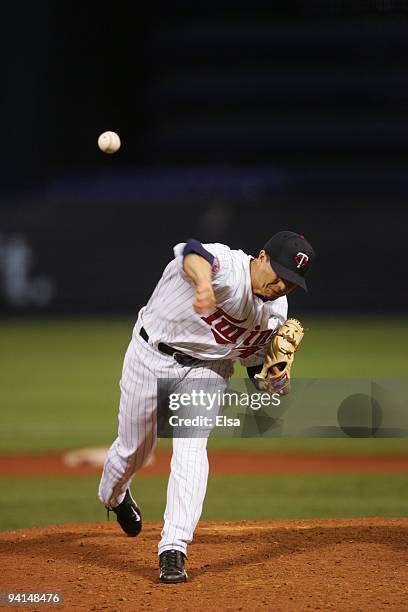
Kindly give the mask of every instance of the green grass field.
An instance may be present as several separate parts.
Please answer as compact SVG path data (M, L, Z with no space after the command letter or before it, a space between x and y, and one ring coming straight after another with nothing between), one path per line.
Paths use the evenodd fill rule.
M91 320L74 321L4 322L0 324L0 398L1 414L0 447L2 452L12 452L54 450L109 444L114 437L117 421L118 387L123 357L131 335L133 322L129 319ZM397 378L406 376L408 363L408 320L394 321L340 321L332 319L306 319L304 324L308 329L295 368L295 376L303 378ZM379 440L231 440L223 439L212 442L218 446L256 448L324 449L346 450L350 447L397 452L408 451L408 445L403 439ZM390 356L390 337L398 328L398 343L393 342L392 360ZM235 376L245 377L245 370L238 365Z
M210 520L289 519L332 517L385 516L408 516L408 475L333 475L322 475L258 476L247 478L238 475L210 477L202 518ZM1 489L8 492L2 501L0 519L0 530L5 530L51 524L101 521L106 520L106 512L97 499L96 494L99 479L94 477L66 478L48 477L44 478L0 478ZM161 520L164 512L167 478L155 476L135 478L132 491L141 507L146 520ZM114 522L115 516L111 515L110 520Z
M119 393L118 383L124 354L132 332L133 320L126 318L40 321L3 321L0 325L0 452L10 452L58 450L109 444L115 436ZM406 494L407 476L336 476L245 477L211 478L206 503L205 518L259 518L320 516L407 515ZM295 368L296 376L302 378L402 378L407 376L408 320L348 320L303 318L307 331ZM2 529L56 522L73 522L99 519L104 515L95 496L96 483L94 479L0 478L2 490L8 490L7 501L2 503L0 524ZM296 451L408 453L408 444L405 438L383 439L219 439L209 442L214 447L241 449L272 449ZM143 478L140 494L147 518L158 519L162 515L165 494L163 479ZM244 377L246 372L238 366L235 376ZM239 499L239 508L230 501ZM398 342L393 341L397 328ZM162 446L167 447L170 441L163 441ZM18 511L24 500L24 511Z

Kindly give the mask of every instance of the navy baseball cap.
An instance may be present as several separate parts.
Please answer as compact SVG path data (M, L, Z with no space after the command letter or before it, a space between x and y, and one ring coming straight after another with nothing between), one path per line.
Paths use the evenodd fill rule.
M313 248L303 235L290 231L282 231L273 235L264 246L265 251L269 257L272 268L282 279L290 281L301 287L307 292L307 286L304 277L308 272L315 258L315 253Z

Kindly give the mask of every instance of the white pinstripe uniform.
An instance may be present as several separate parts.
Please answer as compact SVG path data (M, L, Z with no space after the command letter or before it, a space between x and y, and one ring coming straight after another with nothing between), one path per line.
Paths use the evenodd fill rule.
M252 293L250 270L250 256L239 250L232 250L221 244L209 244L203 245L215 258L213 266L213 288L217 306L211 312L200 315L193 310L195 286L185 273L183 267L183 243L174 248L175 258L168 264L147 305L140 311L125 358L120 385L121 392L118 435L107 455L99 488L99 498L106 505L114 507L121 502L135 472L146 462L156 445L157 379L171 379L185 385L191 379L206 379L214 382L214 389L224 391L233 372L233 363L237 358L246 366L258 365L262 362L272 335L287 318L287 300L285 296L266 303ZM208 478L207 440L210 430L202 431L202 437L173 438L173 451L162 534L157 552L174 549L186 554L187 546L192 540L194 530L201 514ZM157 347L160 341L188 355L202 360L197 365L186 367L179 364L174 358L159 351ZM143 326L149 337L148 343L139 335Z

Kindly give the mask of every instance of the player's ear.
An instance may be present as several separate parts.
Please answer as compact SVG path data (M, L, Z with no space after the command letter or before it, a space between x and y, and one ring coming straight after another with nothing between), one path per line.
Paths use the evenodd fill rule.
M261 261L265 259L266 257L267 259L267 255L264 249L263 249L261 250L260 251L258 257Z
M261 263L269 262L269 257L267 253L266 253L264 249L262 249L259 253L258 258Z

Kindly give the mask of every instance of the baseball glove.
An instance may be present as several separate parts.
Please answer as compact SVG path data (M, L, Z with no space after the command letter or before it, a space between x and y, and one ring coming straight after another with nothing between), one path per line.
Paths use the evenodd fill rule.
M290 377L295 353L298 349L304 334L303 326L297 319L289 318L285 322L279 329L276 335L273 337L264 360L262 371L255 376L257 388L273 393L278 393L282 396L290 392Z

